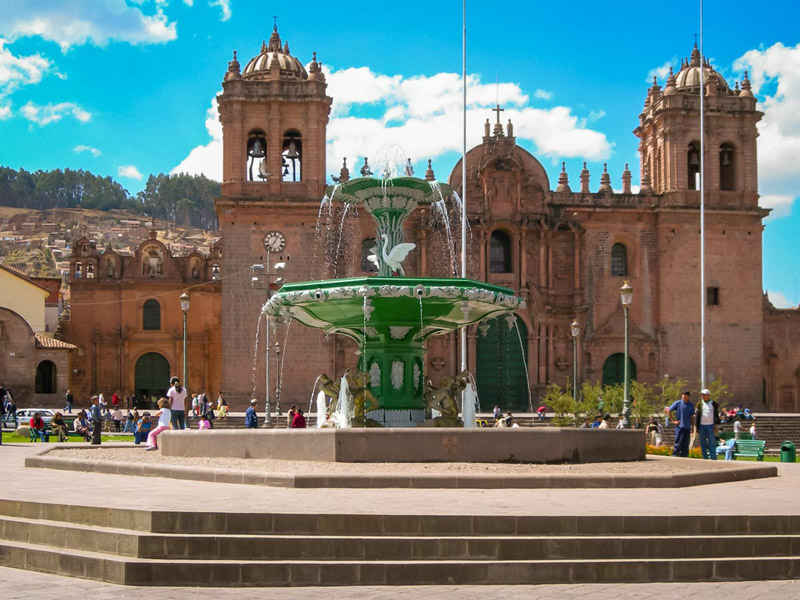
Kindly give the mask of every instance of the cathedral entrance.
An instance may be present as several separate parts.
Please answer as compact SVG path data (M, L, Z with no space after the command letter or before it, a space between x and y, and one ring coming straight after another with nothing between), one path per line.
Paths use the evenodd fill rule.
M477 366L476 378L481 412L491 412L494 406L498 405L504 410L525 411L529 410L529 400L526 371L527 365L527 328L521 319L516 320L517 325L510 328L505 318L496 318L485 322L488 328L481 324L477 341L476 362ZM520 336L523 341L524 353L520 343ZM516 330L519 326L519 336Z
M608 357L604 363L603 368L603 377L602 382L604 386L609 385L624 384L624 353L617 353ZM635 380L637 376L636 364L629 355L629 375L631 380Z
M152 396L159 398L165 396L167 390L169 386L170 370L169 363L165 357L157 353L152 352L142 355L137 361L135 367L135 391L137 399L141 399L144 396L148 398Z

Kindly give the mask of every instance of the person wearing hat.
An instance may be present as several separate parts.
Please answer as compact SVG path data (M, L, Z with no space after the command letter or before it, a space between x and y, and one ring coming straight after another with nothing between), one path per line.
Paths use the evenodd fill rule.
M671 421L675 426L675 441L672 456L688 457L690 436L692 425L692 418L695 413L695 407L690 401L690 390L684 390L680 399L674 402L669 408L669 416Z
M706 459L716 460L716 445L715 426L720 424L719 408L717 403L710 398L710 390L704 389L700 391L701 399L696 408L695 419L696 428L699 436L699 441L703 458Z

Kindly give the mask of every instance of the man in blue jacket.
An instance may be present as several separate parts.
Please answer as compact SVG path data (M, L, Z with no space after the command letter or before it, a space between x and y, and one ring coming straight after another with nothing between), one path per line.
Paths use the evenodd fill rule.
M676 427L674 448L672 454L673 456L688 457L689 449L689 444L693 417L695 413L695 407L690 401L690 390L685 390L682 394L680 399L673 403L669 408L669 418Z
M250 407L246 410L245 417L245 428L258 428L258 419L256 411L257 400L255 398L250 401Z

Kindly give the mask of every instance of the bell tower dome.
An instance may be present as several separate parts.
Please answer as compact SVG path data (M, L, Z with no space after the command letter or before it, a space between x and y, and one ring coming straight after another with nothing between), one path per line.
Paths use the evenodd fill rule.
M260 52L241 67L235 52L222 82L223 92L216 97L223 130L223 170L222 197L252 198L269 197L319 199L324 194L325 174L326 127L332 99L326 95L326 80L315 54L307 70L297 57L291 55L288 42L282 42L275 25L268 41L262 42Z

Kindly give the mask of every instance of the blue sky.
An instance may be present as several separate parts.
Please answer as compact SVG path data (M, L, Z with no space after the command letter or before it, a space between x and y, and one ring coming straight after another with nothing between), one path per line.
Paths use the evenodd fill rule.
M133 193L142 188L148 174L184 170L219 177L219 134L212 103L234 48L244 66L271 30L273 15L278 15L279 32L305 64L314 50L325 66L335 103L329 128L328 173L337 173L344 155L351 165L382 153L411 156L419 171L430 157L439 178L445 180L458 157L460 143L461 2L323 2L281 3L262 0L0 0L0 164L28 169L79 168L114 176ZM632 135L652 74L657 72L662 86L666 69L690 53L699 19L697 1L603 3L575 0L568 2L468 2L469 146L479 142L483 123L497 96L514 122L517 141L543 161L554 188L561 160L565 160L574 187L583 161L588 160L594 188L606 161L616 188L627 162L638 185L637 139ZM800 86L800 5L794 0L773 0L754 12L752 2L706 0L705 49L714 64L732 84L748 67L766 115L760 127L759 162L762 204L775 208L764 233L764 286L778 305L796 304L800 265L799 206L800 184Z

